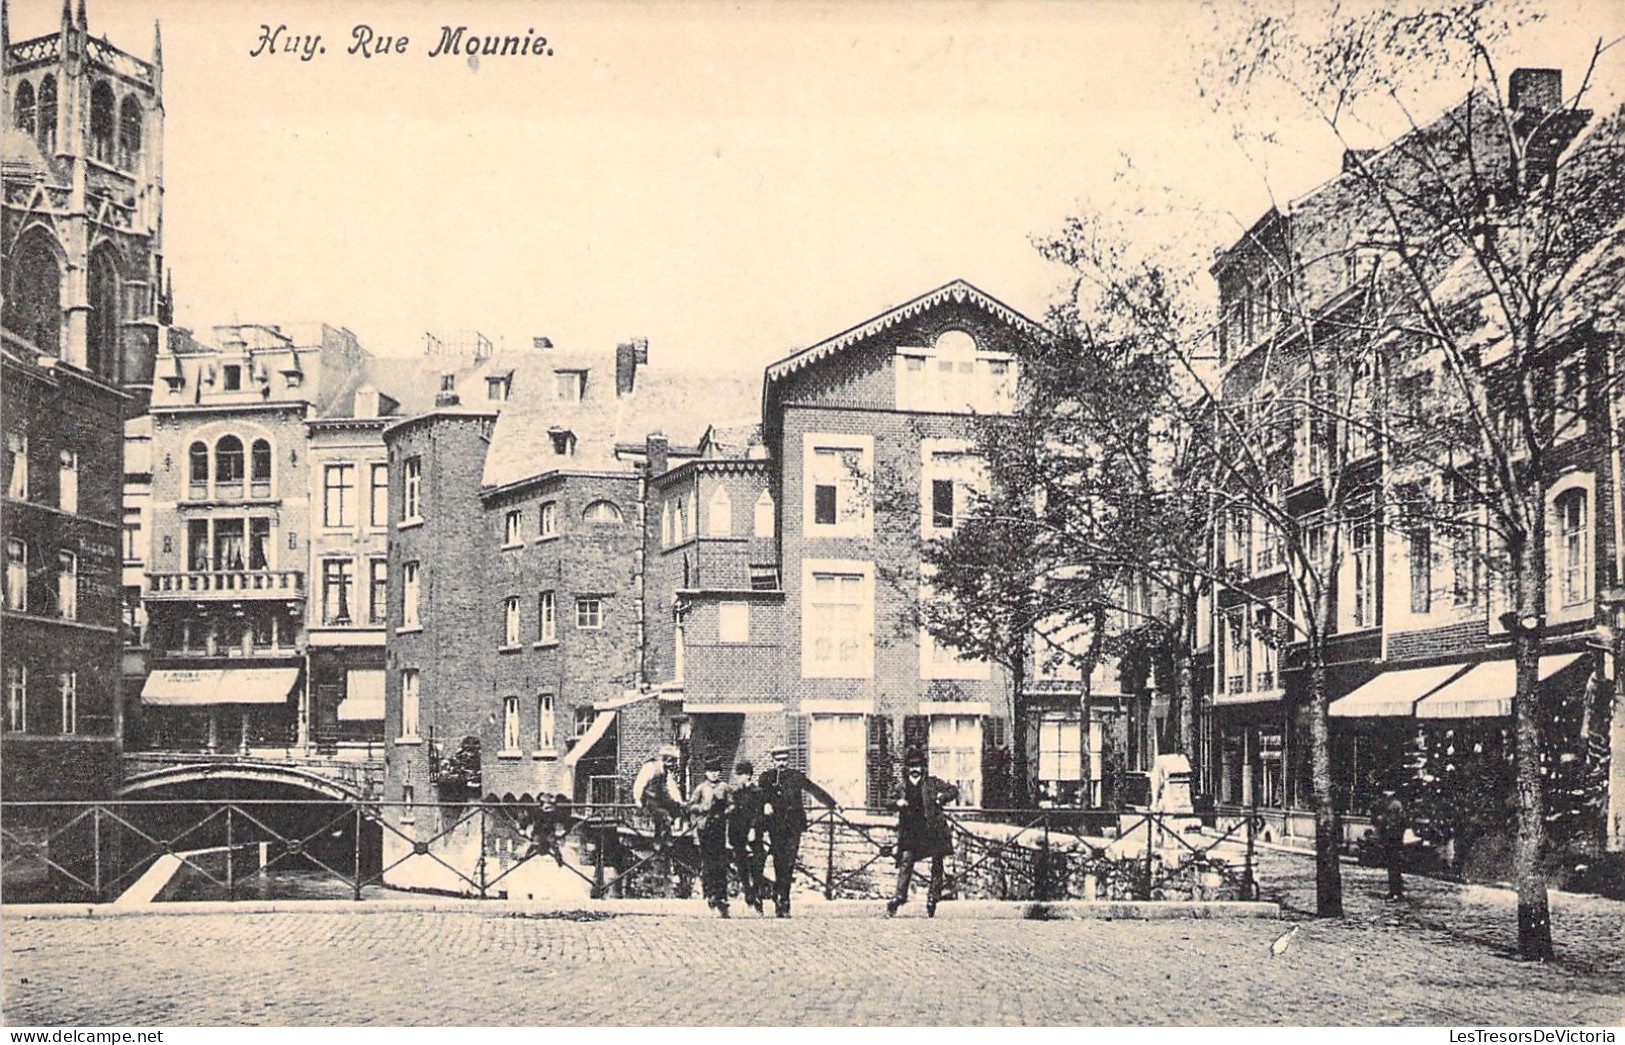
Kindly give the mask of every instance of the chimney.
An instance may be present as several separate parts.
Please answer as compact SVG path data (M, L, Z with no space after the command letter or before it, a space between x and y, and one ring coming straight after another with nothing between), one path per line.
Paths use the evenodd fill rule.
M382 416L380 405L381 396L377 389L369 385L364 385L356 390L353 414L356 418L369 418Z
M637 363L642 364L648 364L648 339L640 337L632 339L631 343L635 350L635 358Z
M1374 156L1377 150L1373 149L1346 149L1343 154L1342 165L1342 173L1346 174L1358 170L1360 166Z
M652 478L661 475L668 470L668 457L669 441L665 435L657 433L651 433L646 438L646 457L648 468L648 473Z
M435 399L436 408L454 407L460 405L460 399L455 387L455 374L448 372L442 374L440 390Z
M635 387L637 368L640 362L646 362L647 354L646 341L643 342L643 350L640 356L638 345L641 338L618 344L616 351L616 394L623 397L632 393Z
M1508 104L1513 111L1531 110L1551 113L1562 107L1562 73L1561 69L1539 68L1519 68L1511 73L1508 82Z

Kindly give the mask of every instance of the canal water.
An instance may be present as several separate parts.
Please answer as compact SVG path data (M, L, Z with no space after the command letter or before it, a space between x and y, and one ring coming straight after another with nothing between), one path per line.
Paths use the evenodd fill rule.
M236 855L233 887L229 896L225 887L226 861L224 853L198 854L180 867L170 881L157 895L156 902L210 901L219 900L355 900L353 886L309 861L291 863L286 859L274 862L270 869L256 869L257 858L251 849ZM407 895L380 885L363 885L362 899Z

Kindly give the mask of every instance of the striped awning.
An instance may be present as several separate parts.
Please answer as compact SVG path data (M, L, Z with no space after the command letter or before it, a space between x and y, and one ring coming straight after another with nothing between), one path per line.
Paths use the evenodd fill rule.
M1349 694L1333 702L1328 709L1330 716L1350 718L1377 717L1410 717L1414 712L1417 702L1466 669L1464 665L1457 663L1444 665L1383 672Z
M1425 698L1416 707L1416 717L1437 719L1499 717L1511 715L1513 699L1516 691L1516 666L1513 660L1499 660L1479 664ZM1543 684L1584 657L1582 651L1544 656L1539 661L1539 679Z

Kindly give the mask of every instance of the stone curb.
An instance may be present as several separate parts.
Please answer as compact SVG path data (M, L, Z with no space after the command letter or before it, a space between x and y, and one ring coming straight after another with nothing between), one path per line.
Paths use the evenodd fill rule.
M717 916L700 900L523 901L481 900L451 897L420 898L359 901L321 900L176 902L120 906L109 904L20 904L0 906L0 918L17 921L233 914L312 914L467 913L498 917L585 918L657 916L715 920ZM1210 902L1068 901L1048 903L973 900L943 902L936 913L939 920L1131 920L1280 918L1280 905L1266 902L1214 901ZM885 903L877 900L798 901L795 916L817 918L884 918ZM915 901L898 911L898 918L926 918L924 903ZM734 907L736 921L761 919L740 903Z

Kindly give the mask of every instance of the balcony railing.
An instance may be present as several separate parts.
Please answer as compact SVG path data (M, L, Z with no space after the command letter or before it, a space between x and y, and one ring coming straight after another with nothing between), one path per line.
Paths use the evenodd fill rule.
M150 585L148 598L192 599L201 598L235 599L247 597L258 597L288 599L305 597L304 572L292 570L256 570L252 571L196 571L148 574Z

